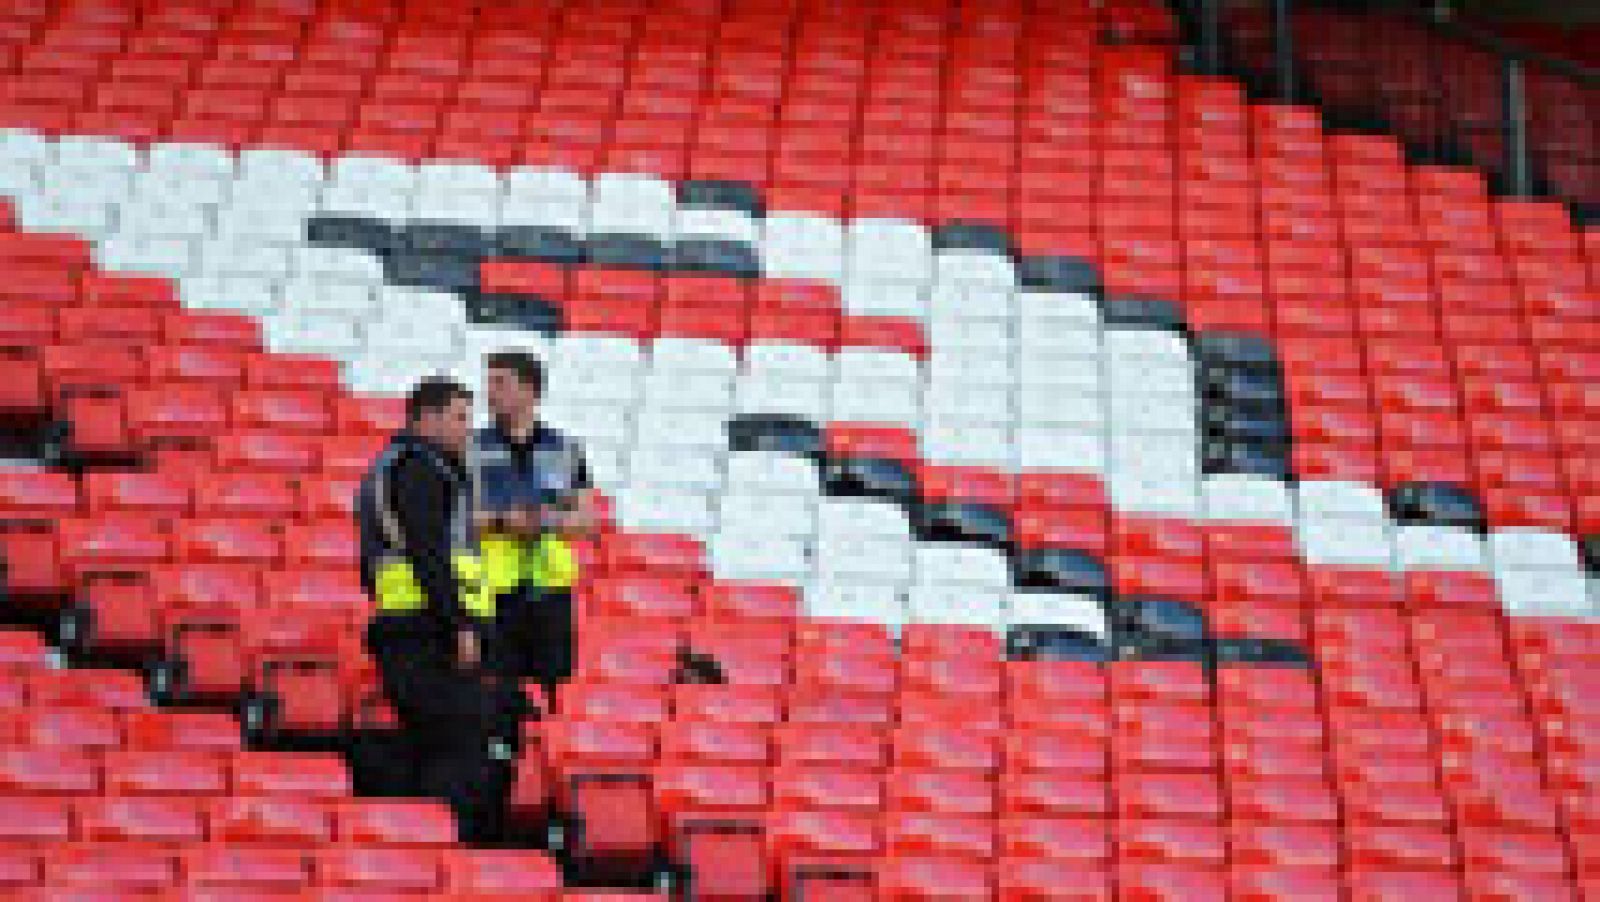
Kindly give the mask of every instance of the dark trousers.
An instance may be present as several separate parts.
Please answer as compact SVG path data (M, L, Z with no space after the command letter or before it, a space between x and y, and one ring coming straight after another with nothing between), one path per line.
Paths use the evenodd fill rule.
M463 670L456 666L454 636L420 617L383 615L372 618L366 633L367 650L377 664L385 693L400 722L401 735L390 753L403 759L390 765L408 775L414 795L440 798L454 810L462 842L483 842L499 837L514 763L494 753L495 745L515 751L525 704L519 689L484 672Z
M552 698L557 687L570 677L573 667L574 651L573 598L570 590L543 590L526 583L513 591L499 596L496 606L496 669L510 679L530 679L538 681Z

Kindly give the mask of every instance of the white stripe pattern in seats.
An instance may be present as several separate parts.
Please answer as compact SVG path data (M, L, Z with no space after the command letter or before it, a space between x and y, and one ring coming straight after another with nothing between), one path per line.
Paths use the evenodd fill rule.
M1006 257L969 251L935 253L927 228L894 220L842 222L815 215L772 213L758 222L739 212L680 210L668 182L646 176L602 175L589 184L572 172L528 169L501 174L478 167L346 157L327 167L312 155L276 150L228 154L201 145L157 145L147 153L110 139L49 138L11 129L0 134L0 190L14 198L24 228L78 233L93 241L103 268L172 277L189 305L259 314L275 350L325 354L342 360L356 389L392 392L425 373L448 368L478 382L478 352L501 342L538 348L552 359L551 416L608 452L621 505L654 523L664 505L626 501L631 491L655 491L630 462L651 459L655 448L705 447L713 470L726 465L722 425L732 413L789 413L816 421L880 420L912 428L930 462L979 464L1009 471L1074 470L1100 475L1117 510L1213 521L1260 521L1292 526L1302 555L1312 564L1482 571L1495 576L1504 603L1512 612L1594 615L1598 594L1570 537L1535 529L1498 529L1485 537L1450 527L1397 524L1372 487L1329 480L1286 484L1266 477L1201 474L1192 358L1180 337L1157 329L1107 328L1093 297L1019 291ZM676 227L745 242L756 233L765 274L833 284L847 313L909 316L925 323L933 344L926 363L898 353L846 349L829 361L810 347L776 345L752 350L705 398L679 398L648 375L656 356L620 339L575 334L546 339L469 326L459 300L447 294L387 285L375 260L358 251L304 245L305 220L326 213L365 213L399 221L429 217L464 219L483 227L507 224L643 229L670 240ZM708 503L684 506L684 521L702 527L722 488L695 485Z

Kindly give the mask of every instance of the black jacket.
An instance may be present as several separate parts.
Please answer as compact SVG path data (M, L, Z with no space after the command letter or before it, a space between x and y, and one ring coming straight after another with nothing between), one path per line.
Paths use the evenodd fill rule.
M375 594L375 570L384 557L401 556L410 561L427 604L422 614L436 626L455 631L477 624L463 606L451 556L457 545L470 538L471 476L458 456L425 439L403 431L395 435L361 482L356 502L356 515L360 533L362 582L369 594ZM391 533L397 531L402 544L397 548Z

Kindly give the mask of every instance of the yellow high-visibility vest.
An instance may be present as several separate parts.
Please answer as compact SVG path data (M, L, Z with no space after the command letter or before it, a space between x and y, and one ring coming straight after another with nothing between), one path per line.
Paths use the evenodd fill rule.
M522 542L518 537L496 533L482 535L478 543L487 585L497 593L509 592L519 586L523 579L523 553Z
M377 608L384 613L415 613L426 607L427 599L413 566L405 553L405 544L397 513L389 504L386 480L389 468L398 457L392 446L373 465L361 490L372 502L381 550L374 551L364 548L363 553L375 554L377 559L372 571ZM485 563L472 542L472 511L474 500L470 485L462 484L435 452L424 449L423 453L433 456L435 465L455 483L457 500L450 521L451 564L463 610L478 619L493 619L497 592L487 578Z
M544 589L569 589L576 582L579 574L577 557L570 543L555 534L545 534L530 548L524 569L526 577L537 587Z
M383 560L374 570L375 593L378 608L385 613L413 613L426 607L426 598L410 561L400 556ZM480 619L492 619L495 615L496 593L486 579L486 568L479 556L468 552L454 552L451 558L460 593L461 604L468 613Z
M500 534L486 535L480 538L479 546L487 586L497 593L510 591L525 583L540 589L567 589L577 581L578 561L570 543L553 533L545 533L533 541Z
M541 427L532 472L514 466L509 441L498 427L479 430L470 449L469 466L474 475L475 505L488 508L482 496L487 482L511 482L522 486L519 497L539 497L542 491L567 498L575 489L582 458L577 444L558 433ZM490 585L503 593L524 584L543 590L569 589L578 579L578 560L569 542L553 532L546 532L533 539L497 534L480 536L478 544Z

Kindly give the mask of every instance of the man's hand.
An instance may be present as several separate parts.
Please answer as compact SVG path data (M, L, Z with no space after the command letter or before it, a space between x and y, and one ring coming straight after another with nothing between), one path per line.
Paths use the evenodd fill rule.
M459 666L463 669L473 669L479 666L481 659L480 639L477 631L467 628L457 631L457 657Z
M590 539L599 528L599 503L594 490L584 490L579 492L565 508L560 511L554 527L566 538L572 540Z
M484 511L475 511L473 516L474 528L481 533L490 533L499 531L503 516L500 512Z
M503 514L501 520L504 529L515 534L527 537L535 536L541 531L543 518L538 510L524 507L514 509Z

